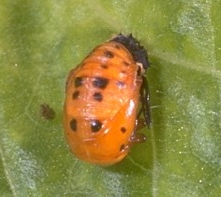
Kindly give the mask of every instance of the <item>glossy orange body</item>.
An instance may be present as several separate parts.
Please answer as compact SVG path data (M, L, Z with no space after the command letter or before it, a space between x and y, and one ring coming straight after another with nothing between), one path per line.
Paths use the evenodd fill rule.
M119 162L127 155L131 145L131 139L136 137L135 129L136 125L136 119L138 106L140 99L140 90L142 82L142 75L137 73L142 69L138 63L134 59L129 51L120 43L113 41L109 41L95 48L83 61L79 66L70 71L66 86L66 96L64 108L64 128L66 137L71 150L79 158L88 162L103 165L110 165Z

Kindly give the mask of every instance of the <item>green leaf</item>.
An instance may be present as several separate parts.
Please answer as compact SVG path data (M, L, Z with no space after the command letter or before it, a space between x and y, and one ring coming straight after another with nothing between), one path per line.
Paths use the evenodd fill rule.
M2 196L89 196L93 197L102 196L176 196L183 197L192 196L196 197L217 196L221 193L221 52L221 14L221 1L204 0L152 1L141 0L117 1L108 0L82 1L50 1L2 0L0 7L0 154L0 191ZM75 158L69 151L63 134L62 119L65 81L69 71L77 65L94 47L120 32L127 34L132 33L148 50L151 66L147 73L150 88L152 111L153 128L142 130L148 137L147 142L134 146L127 158L118 164L110 167L100 167L85 163ZM40 112L42 104L47 104L56 112L56 117L51 119Z

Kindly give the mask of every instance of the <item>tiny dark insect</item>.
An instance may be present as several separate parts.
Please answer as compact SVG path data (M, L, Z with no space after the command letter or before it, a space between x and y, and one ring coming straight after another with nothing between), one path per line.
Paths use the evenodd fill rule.
M40 107L39 113L43 118L47 120L51 120L55 118L55 112L49 105L44 103L45 104L41 104Z

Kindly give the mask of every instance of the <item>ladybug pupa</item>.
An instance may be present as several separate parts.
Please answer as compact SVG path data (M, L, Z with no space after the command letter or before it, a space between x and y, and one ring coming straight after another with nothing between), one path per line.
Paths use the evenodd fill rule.
M120 34L112 39L98 46L75 68L70 71L66 84L66 95L64 107L64 130L67 141L72 152L80 159L84 161L100 165L112 165L122 160L128 153L132 145L136 143L145 141L145 136L137 132L136 125L142 113L146 123L150 126L150 118L149 95L146 78L145 77L145 72L149 66L147 51L132 35L127 35Z

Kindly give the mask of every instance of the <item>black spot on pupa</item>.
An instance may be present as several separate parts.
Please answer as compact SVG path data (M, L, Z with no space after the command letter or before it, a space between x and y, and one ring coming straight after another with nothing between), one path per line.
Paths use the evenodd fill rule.
M95 92L93 95L94 100L98 101L102 101L103 99L103 97L101 93L99 92Z
M77 99L79 96L80 92L79 91L75 91L72 96L72 99Z
M126 132L126 128L125 127L121 127L121 132L124 133Z
M76 119L72 119L70 122L70 126L73 132L74 130L74 132L77 131L77 123Z
M104 52L105 57L109 58L113 58L114 57L114 53L110 51L108 51L108 50Z
M120 147L120 151L123 151L125 148L125 144L122 144Z
M105 64L101 64L101 67L104 69L108 69L108 66Z
M98 120L92 120L91 123L91 131L94 132L98 132L102 127L102 123Z
M99 77L95 77L93 81L93 86L96 88L105 89L109 81L107 78Z
M83 83L83 78L81 77L76 77L74 82L75 86L75 88L80 87Z

